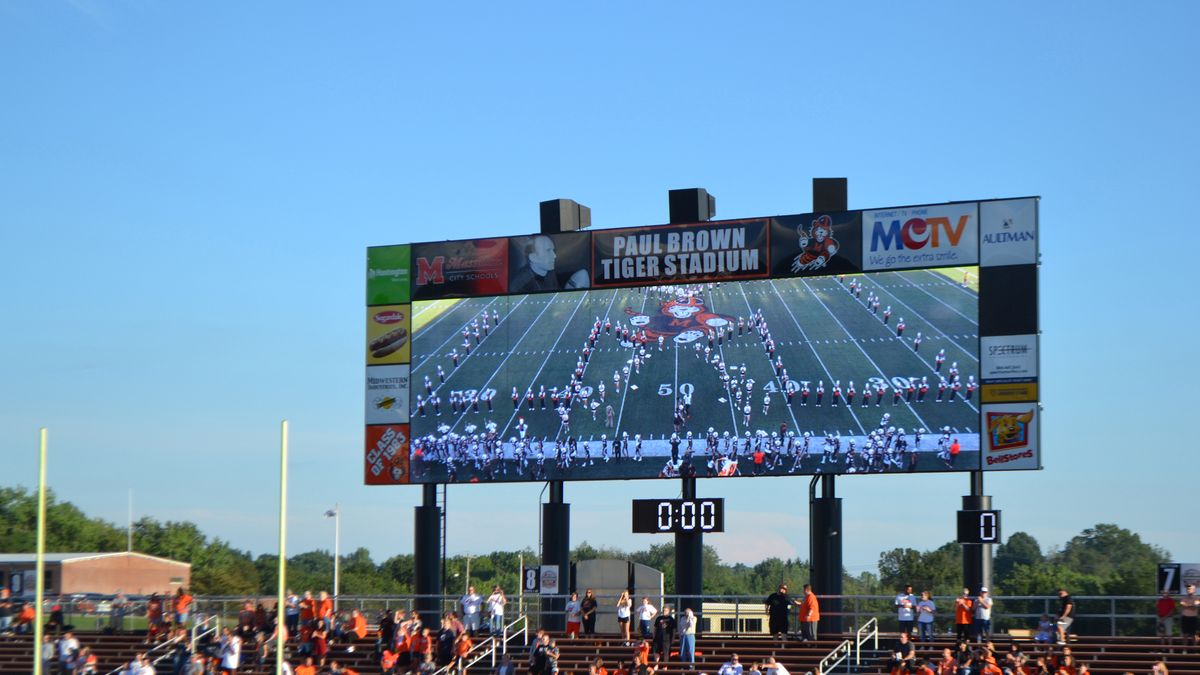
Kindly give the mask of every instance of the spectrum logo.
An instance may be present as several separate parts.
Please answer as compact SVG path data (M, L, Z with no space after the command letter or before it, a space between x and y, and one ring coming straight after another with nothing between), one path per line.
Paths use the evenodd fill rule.
M951 246L958 246L970 222L970 215L964 214L957 219L957 223L952 223L950 217L911 218L903 222L899 219L889 221L875 221L871 241L871 252L882 250L920 250L928 245L932 248L940 248L944 242Z

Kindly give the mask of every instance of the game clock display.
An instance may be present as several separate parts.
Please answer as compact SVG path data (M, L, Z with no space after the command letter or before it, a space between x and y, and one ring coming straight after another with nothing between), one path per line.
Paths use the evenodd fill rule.
M1000 510L969 510L957 512L957 542L961 544L995 544L1001 542L1000 518Z
M632 517L632 533L693 533L724 532L724 509L723 498L709 499L643 499L633 500Z

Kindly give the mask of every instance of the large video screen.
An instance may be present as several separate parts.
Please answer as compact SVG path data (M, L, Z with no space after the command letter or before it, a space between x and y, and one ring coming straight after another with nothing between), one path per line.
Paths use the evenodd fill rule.
M366 483L375 484L898 473L1037 468L1037 371L1035 246L1023 238L1036 222L1036 199L748 219L743 221L413 245L410 268L400 275L392 261L410 253L372 249L368 264ZM1000 286L1021 292L1003 296Z

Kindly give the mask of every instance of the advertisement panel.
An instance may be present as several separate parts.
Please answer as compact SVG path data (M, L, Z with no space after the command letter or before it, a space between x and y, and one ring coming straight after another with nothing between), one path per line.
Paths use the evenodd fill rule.
M554 234L543 234L515 237L510 237L508 258L509 270L508 292L518 294L551 291L586 289L590 287L591 237L586 231Z
M409 424L388 424L386 425L369 425L365 427L365 485L393 485L409 483Z
M1031 264L1036 264L1038 260L1037 223L1038 207L1037 198L980 202L980 267L986 267Z
M980 338L981 348L981 378L983 382L1011 383L1016 382L1034 382L1038 376L1038 335L1013 335L1011 336L984 336Z
M407 244L402 245L371 247L367 249L367 305L375 305L409 303L410 298L410 283L411 247Z
M373 365L406 363L410 361L410 342L411 318L410 305L382 305L367 308L366 338L367 342L367 365Z
M795 216L781 216L771 219L771 277L778 278L856 273L861 271L862 235L861 212L804 214Z
M863 212L862 234L863 240L863 270L870 271L975 265L979 255L979 228L978 203L971 202L940 205L907 207Z
M983 470L1023 470L1040 468L1040 437L1038 429L1039 407L1037 403L984 404L982 408L983 430L985 434L983 465Z
M507 293L508 267L508 241L503 238L481 239L417 244L413 246L413 271L414 277L413 299L428 299L496 295Z
M593 232L593 285L598 287L680 283L695 281L761 278L768 275L768 221L764 219L721 221L683 225L668 225L638 228L599 230Z
M366 377L366 421L367 425L409 423L409 365L368 366Z

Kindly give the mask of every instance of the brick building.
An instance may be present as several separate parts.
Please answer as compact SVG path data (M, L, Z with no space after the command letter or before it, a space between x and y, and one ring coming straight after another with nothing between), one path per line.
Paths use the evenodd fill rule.
M45 558L45 592L49 595L66 595L78 593L96 593L110 595L120 591L129 594L172 593L181 586L190 587L190 564L135 552L115 552L111 553L46 553ZM0 585L8 588L16 595L34 593L36 559L33 553L16 554L0 554Z

